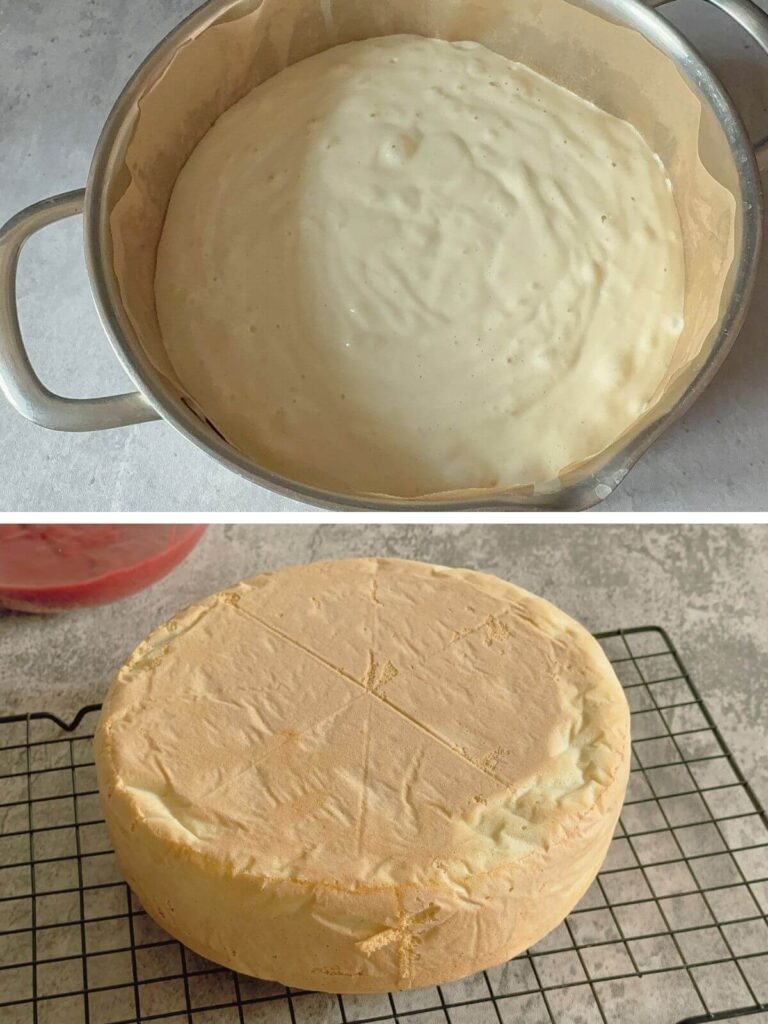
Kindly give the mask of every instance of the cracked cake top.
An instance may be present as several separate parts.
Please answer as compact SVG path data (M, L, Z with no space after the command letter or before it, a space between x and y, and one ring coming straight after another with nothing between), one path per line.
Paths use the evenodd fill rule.
M360 559L311 564L259 576L193 606L152 633L117 674L105 705L96 742L101 787L121 821L163 838L185 857L214 863L228 875L353 891L425 886L470 894L479 877L507 872L529 857L535 859L609 809L623 793L629 742L628 712L620 685L600 648L586 630L549 603L499 579L481 573L392 559Z

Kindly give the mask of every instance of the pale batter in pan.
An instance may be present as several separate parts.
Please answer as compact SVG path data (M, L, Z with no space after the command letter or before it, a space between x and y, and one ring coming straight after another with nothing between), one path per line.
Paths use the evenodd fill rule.
M340 46L294 65L256 89L222 116L196 149L175 185L158 254L156 299L164 345L183 385L226 439L276 472L333 490L415 496L459 489L544 485L566 467L604 449L638 419L663 380L683 327L684 265L680 223L666 170L636 129L526 68L476 44L394 35Z

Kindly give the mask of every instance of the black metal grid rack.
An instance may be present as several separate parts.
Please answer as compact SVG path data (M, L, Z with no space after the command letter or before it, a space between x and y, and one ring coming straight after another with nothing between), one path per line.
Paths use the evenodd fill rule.
M0 719L0 1024L132 1024L154 1021L196 1024L347 1024L378 1021L417 1024L608 1024L623 1021L696 1024L768 1012L768 822L665 632L655 627L605 633L598 637L624 685L633 713L633 766L627 799L609 856L596 882L568 919L534 948L507 964L447 986L379 996L335 996L291 990L234 974L198 957L162 932L147 916L118 875L97 802L91 741L97 707L84 708L69 725L46 713Z

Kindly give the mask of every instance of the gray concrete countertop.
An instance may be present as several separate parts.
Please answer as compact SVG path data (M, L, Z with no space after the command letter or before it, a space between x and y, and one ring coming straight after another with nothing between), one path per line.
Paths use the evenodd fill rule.
M153 45L178 21L197 6L197 0L24 0L0 1L0 222L37 199L83 186L98 133L123 84ZM250 484L216 465L172 429L160 423L91 435L55 435L24 421L0 397L0 436L2 443L0 511L255 511L286 511L304 508ZM765 326L768 321L768 258L764 262L750 317L727 363L703 398L653 449L601 509L605 511L664 510L763 510L768 508L768 403L763 400L768 368ZM72 222L54 226L32 240L21 261L19 285L21 320L35 365L50 387L75 398L124 391L127 383L101 330L89 292L81 246L81 225ZM756 139L768 133L768 60L720 14L696 0L681 0L666 10L710 58L735 96Z
M54 617L0 616L0 712L48 709L68 718L85 703L100 701L116 667L150 629L192 601L250 574L315 559L368 555L403 556L492 571L552 599L596 631L643 625L665 626L737 760L764 805L768 803L768 765L766 761L765 676L768 669L768 527L674 527L521 525L517 526L212 526L197 551L171 576L144 592L116 605ZM605 983L600 996L610 1023L671 1024L697 1012L698 1003L684 972L673 971ZM553 1018L564 1024L590 1024L600 1018L588 1010L584 989L568 989ZM707 967L706 985L712 1004L728 1009L746 1002L744 995L734 995L733 978ZM334 998L309 996L300 1006L299 1024L336 1024L339 1018ZM487 1003L424 1016L424 1022L452 1020L454 1024L493 1024L498 1018ZM551 1019L512 1000L500 1002L501 1019L508 1024ZM349 1021L383 1012L375 997L355 997ZM448 1001L477 997L477 980L471 979L446 987ZM414 1006L440 1004L433 989L414 994ZM288 1020L287 1009L283 1017L260 1012L252 1020ZM765 994L766 963L754 966Z

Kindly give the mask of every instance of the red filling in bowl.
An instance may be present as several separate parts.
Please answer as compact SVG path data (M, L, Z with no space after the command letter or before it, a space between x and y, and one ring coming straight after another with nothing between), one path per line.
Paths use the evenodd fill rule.
M199 541L206 527L201 525L66 525L0 525L0 607L26 612L55 612L81 606L109 603L139 591L165 576L183 560Z

